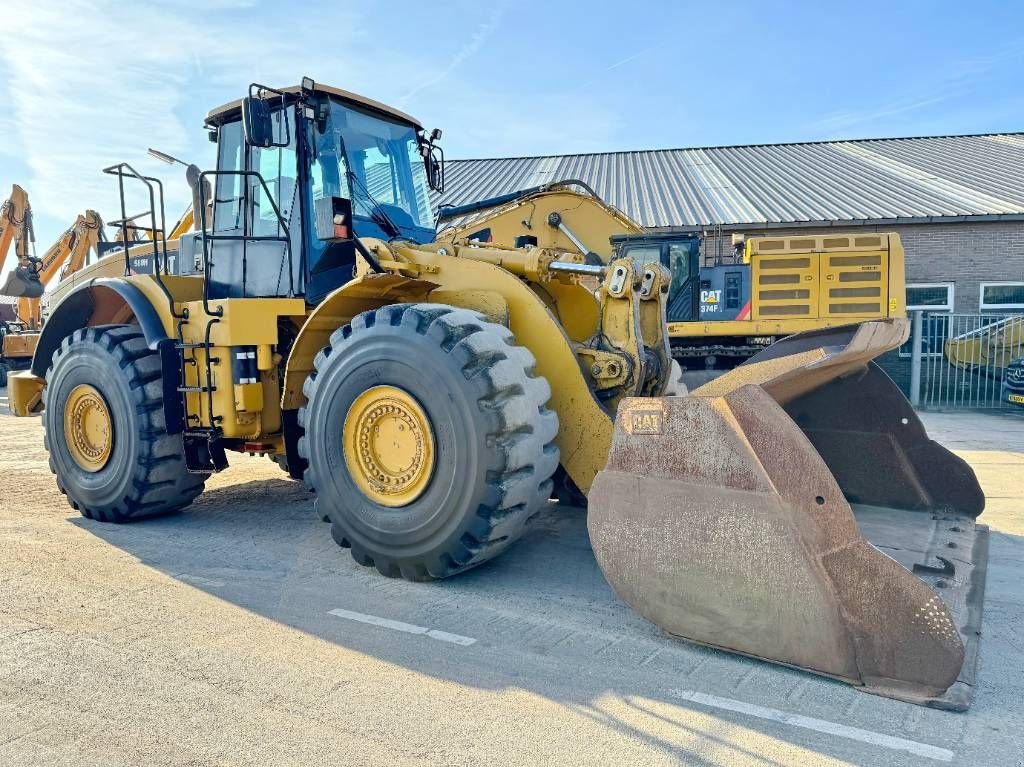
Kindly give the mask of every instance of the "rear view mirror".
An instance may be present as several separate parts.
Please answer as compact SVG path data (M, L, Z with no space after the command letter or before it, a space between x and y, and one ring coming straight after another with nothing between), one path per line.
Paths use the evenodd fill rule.
M242 101L242 120L244 133L246 141L250 146L266 148L273 146L273 122L269 102L256 97L245 97Z
M431 145L429 152L427 154L426 163L429 185L435 192L442 193L444 190L444 166L443 151L437 145Z
M268 99L250 95L242 99L242 117L243 129L246 141L251 146L263 148L290 146L290 131L284 107L283 93L280 99Z

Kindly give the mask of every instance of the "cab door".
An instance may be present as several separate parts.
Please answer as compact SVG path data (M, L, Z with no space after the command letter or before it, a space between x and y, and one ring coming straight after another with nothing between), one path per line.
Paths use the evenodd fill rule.
M667 304L667 319L671 322L680 322L695 321L699 319L699 301L700 279L699 256L700 241L695 237L666 244L663 264L669 269L672 277Z

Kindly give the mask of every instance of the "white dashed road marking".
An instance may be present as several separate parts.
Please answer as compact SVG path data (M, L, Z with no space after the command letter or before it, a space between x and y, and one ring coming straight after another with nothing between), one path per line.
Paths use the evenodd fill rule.
M443 631L376 616L360 613L339 608L328 611L330 615L366 624L374 625L416 635L424 635L437 640L464 646L474 645L477 639Z
M673 696L706 706L734 712L862 742L946 762L951 762L955 754L947 749L824 720L813 718L755 705L735 700L697 692L690 690L675 690Z

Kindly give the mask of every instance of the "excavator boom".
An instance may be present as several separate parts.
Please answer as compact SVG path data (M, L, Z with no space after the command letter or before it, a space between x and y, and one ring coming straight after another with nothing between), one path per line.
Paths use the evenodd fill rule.
M35 297L42 294L42 290L34 279L34 260L29 253L29 244L34 238L30 205L27 194L23 188L15 184L9 197L0 206L0 271L2 271L12 244L14 245L16 261L0 291L0 295L12 297L31 296Z
M79 214L75 221L46 252L42 257L33 262L34 273L30 282L31 289L24 292L19 299L19 315L31 329L38 329L41 323L39 299L45 289L56 276L63 278L80 270L84 265L90 251L95 250L103 236L103 221L95 210L88 210L83 214Z

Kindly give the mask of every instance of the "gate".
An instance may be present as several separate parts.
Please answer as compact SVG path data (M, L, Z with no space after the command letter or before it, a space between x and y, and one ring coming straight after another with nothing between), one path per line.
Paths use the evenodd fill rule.
M961 314L913 312L912 332L910 341L911 373L910 391L912 404L925 409L988 409L1024 412L1024 315L988 314ZM1022 359L1022 367L1018 368L1011 363Z

